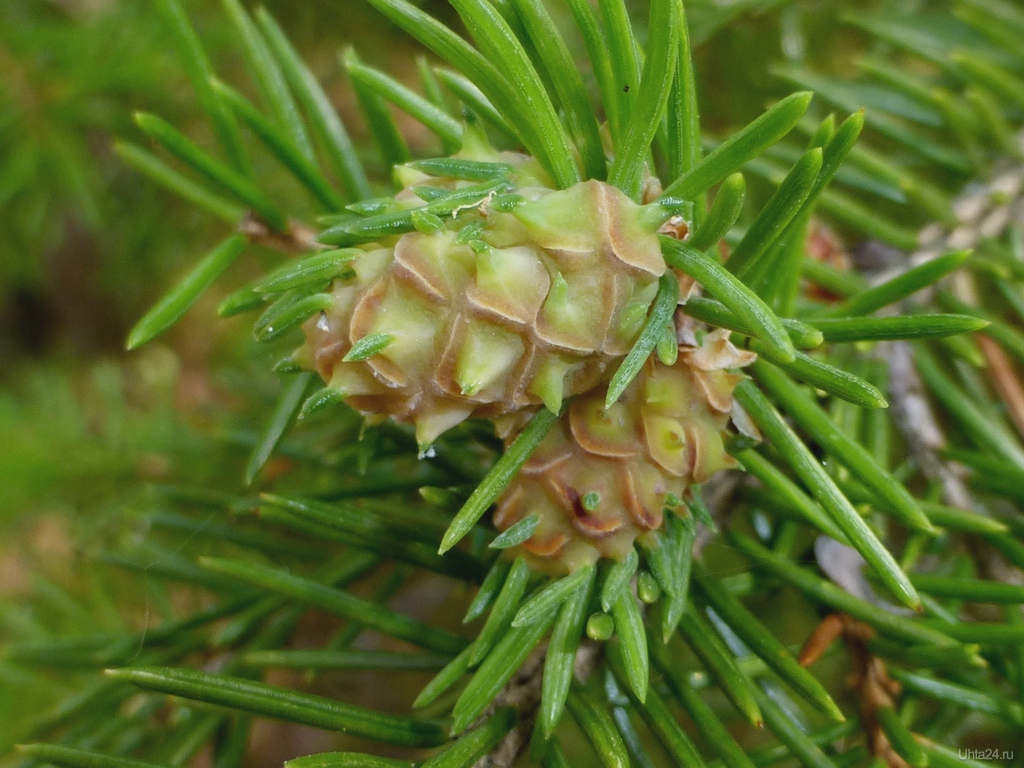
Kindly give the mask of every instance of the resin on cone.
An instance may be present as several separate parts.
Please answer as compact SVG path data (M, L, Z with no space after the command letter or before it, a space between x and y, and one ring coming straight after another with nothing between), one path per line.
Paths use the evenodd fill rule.
M592 179L564 190L553 190L533 159L480 147L464 150L460 158L504 164L508 171L502 187L441 216L430 215L427 201L446 191L467 189L481 182L433 176L407 166L395 172L405 187L394 199L391 211L419 208L418 230L359 244L351 275L333 283L334 305L305 324L306 343L294 356L301 365L314 370L353 407L365 414L414 424L421 448L467 417L496 418L541 404L556 412L565 398L593 389L629 350L639 334L665 268L656 232L672 215L661 204L639 205L610 185ZM353 359L353 347L367 337L380 341L380 349L364 359Z
M737 466L724 447L725 430L735 414L737 426L747 431L746 419L733 399L733 391L743 375L731 370L753 362L755 354L733 347L724 329L707 334L699 344L681 346L676 364L667 367L652 358L616 404L605 410L606 385L576 398L501 497L494 515L495 527L504 531L528 515L537 513L541 518L532 536L513 552L525 556L536 568L555 573L570 572L604 557L623 559L637 538L662 526L664 509L678 505L691 484L704 482L721 469Z

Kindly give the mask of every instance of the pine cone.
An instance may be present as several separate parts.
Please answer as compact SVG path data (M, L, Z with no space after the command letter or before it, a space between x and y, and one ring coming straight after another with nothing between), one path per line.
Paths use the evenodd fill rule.
M531 538L518 549L538 568L554 572L573 571L602 557L624 558L637 538L662 526L663 509L677 506L691 483L704 483L717 471L737 464L724 450L723 434L734 412L739 426L746 424L733 399L733 390L743 376L730 370L753 362L755 354L735 348L728 340L728 332L720 329L708 334L698 346L681 346L678 360L671 368L652 359L615 405L605 411L605 386L574 399L567 413L544 440L499 501L494 516L495 527L504 531L529 514L538 513L541 518Z
M366 414L414 423L421 448L427 446L441 433L469 417L496 418L540 403L557 412L563 399L598 386L611 365L628 352L641 329L665 267L656 233L670 215L662 205L639 206L611 185L591 180L557 192L544 184L531 159L505 153L500 158L510 169L504 185L441 217L430 215L427 201L443 190L467 190L474 182L429 176L411 167L399 168L398 177L409 184L395 199L392 210L419 208L419 230L362 244L351 275L333 284L334 306L305 324L307 342L295 357L300 364L313 369L352 406ZM365 359L352 351L355 344L370 337L383 346Z

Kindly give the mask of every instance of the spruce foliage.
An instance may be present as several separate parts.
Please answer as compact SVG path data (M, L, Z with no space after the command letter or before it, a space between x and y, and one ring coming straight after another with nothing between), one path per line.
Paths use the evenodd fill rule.
M142 347L184 316L234 262L260 246L281 252L274 267L221 303L221 316L250 314L256 339L279 361L280 393L236 474L148 488L138 501L148 529L123 547L94 555L102 579L123 571L143 580L162 616L143 625L51 586L41 594L43 622L25 607L4 609L12 635L0 671L8 676L56 674L74 689L24 735L23 764L123 768L187 764L205 749L218 768L250 764L248 745L268 718L347 735L346 751L295 757L290 768L346 766L598 765L763 766L981 766L962 749L1013 750L1024 732L1024 589L1020 479L1024 476L1024 245L1019 126L1024 102L1023 11L1005 0L937 1L920 14L859 13L845 19L871 41L856 79L838 79L791 60L774 74L795 89L746 126L716 137L701 129L687 9L680 0L651 0L645 43L623 1L451 0L467 35L454 31L407 0L365 0L437 56L412 87L366 65L350 50L342 57L383 166L398 165L396 181L368 170L327 95L269 13L224 0L259 97L255 102L217 78L179 0L158 0L217 145L205 148L159 115L135 116L150 145L122 143L117 151L136 169L225 222L223 236L132 330L127 346ZM503 213L522 205L509 163L459 154L473 142L527 153L554 190L598 179L670 220L657 242L668 271L703 286L689 296L664 279L646 300L631 346L604 375L608 409L660 365L676 365L685 333L701 343L718 328L759 359L736 376L725 447L737 466L666 500L664 519L619 558L580 562L549 576L528 547L546 524L538 510L496 532L486 516L572 408L529 404L501 443L486 420L460 421L427 445L405 424L361 415L292 358L303 324L325 312L371 242L455 230L481 259L481 199ZM317 684L325 673L358 670L389 676L427 674L416 701L379 711L370 697ZM309 199L283 198L254 172L247 136L292 174ZM396 107L434 134L440 157L414 158L395 121ZM464 622L402 597L434 591L467 598ZM377 333L354 340L345 361L382 355L395 340ZM745 212L746 179L767 181L772 191ZM593 101L571 52L580 42L599 97ZM394 195L414 178L424 189L415 205L397 206ZM291 686L267 681L270 669L305 671ZM334 633L299 643L312 616ZM578 517L600 508L601 499L583 494ZM705 8L701 30L717 23Z

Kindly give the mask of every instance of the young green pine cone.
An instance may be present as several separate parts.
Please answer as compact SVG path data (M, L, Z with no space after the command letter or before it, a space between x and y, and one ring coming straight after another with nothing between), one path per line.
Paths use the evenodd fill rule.
M577 397L498 501L493 524L503 531L528 515L537 513L541 518L532 536L518 548L537 568L557 573L573 571L602 557L622 559L638 537L661 527L664 508L677 505L691 483L703 483L719 470L737 465L725 451L722 435L735 411L738 425L746 423L733 400L733 390L743 375L727 370L750 364L756 355L732 346L724 329L709 333L698 346L682 346L676 363L671 367L651 360L613 407L604 410L606 386Z
M639 206L613 186L593 180L559 191L543 186L529 159L503 154L507 174L493 183L427 176L422 163L399 169L399 178L412 183L398 195L391 211L375 218L384 230L414 206L416 230L360 244L351 276L333 283L334 305L304 325L307 341L295 356L299 363L314 370L350 404L363 413L415 424L418 443L425 448L442 432L471 416L493 419L540 403L557 412L563 399L595 387L638 337L665 266L656 232L671 214L660 204ZM328 232L327 241L349 246L376 226L373 219L362 219ZM459 195L460 205L451 204L451 193Z

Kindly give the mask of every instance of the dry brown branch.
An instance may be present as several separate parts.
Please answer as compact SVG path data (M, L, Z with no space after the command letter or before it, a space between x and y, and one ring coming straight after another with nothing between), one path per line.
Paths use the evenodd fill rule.
M882 708L896 708L902 687L889 676L884 661L870 652L866 643L876 634L873 628L845 614L835 613L826 617L808 638L799 656L801 665L808 666L818 659L832 642L840 636L844 639L850 656L852 668L849 679L850 687L857 693L862 728L868 741L868 747L872 755L882 759L889 768L908 768L907 763L893 749L886 734L878 722L878 711Z
M262 219L251 212L247 212L238 228L239 232L245 235L249 242L294 255L315 251L324 248L317 241L318 230L313 229L303 223L293 220L289 221L288 230L283 233L273 232Z
M985 356L993 385L1006 406L1008 415L1023 438L1024 436L1024 388L1007 354L995 340L983 333L977 333L974 338Z

